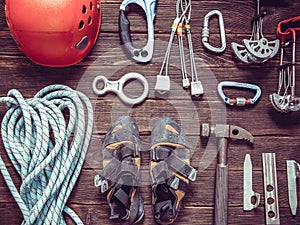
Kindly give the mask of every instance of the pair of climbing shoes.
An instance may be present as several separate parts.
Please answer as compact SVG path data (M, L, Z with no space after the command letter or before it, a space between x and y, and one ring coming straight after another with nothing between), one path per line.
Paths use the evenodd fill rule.
M111 211L110 219L116 222L121 222L125 224L133 224L139 222L142 218L144 214L144 206L141 195L139 186L140 174L141 151L140 138L138 128L134 120L128 116L122 116L113 123L106 134L103 144L103 169L101 173L95 177L95 185L101 187L101 192L107 193L107 201ZM150 164L150 171L152 182L152 203L153 215L156 222L160 224L172 224L175 220L178 214L182 200L188 189L189 181L195 181L196 177L196 170L190 166L190 147L187 139L184 133L180 127L175 121L168 117L162 117L155 122L151 135Z

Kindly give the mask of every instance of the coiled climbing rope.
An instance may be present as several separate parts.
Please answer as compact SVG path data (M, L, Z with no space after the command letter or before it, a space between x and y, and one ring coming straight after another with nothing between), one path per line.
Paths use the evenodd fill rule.
M23 215L23 220L22 225L37 224L52 224L61 225L66 224L62 214L63 211L71 217L76 224L84 224L76 213L70 208L66 206L67 200L76 182L82 167L92 134L93 120L93 111L92 106L88 98L82 93L63 85L52 85L41 90L32 98L25 100L19 91L14 89L9 91L7 97L1 97L0 102L6 103L8 108L1 125L1 129L2 139L7 153L14 167L21 178L21 185L19 191L13 181L0 155L0 170L5 180Z

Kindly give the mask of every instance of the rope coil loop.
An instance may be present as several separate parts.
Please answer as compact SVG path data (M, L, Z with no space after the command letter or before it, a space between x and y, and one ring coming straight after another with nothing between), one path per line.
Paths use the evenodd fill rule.
M91 139L93 123L93 108L88 98L82 93L63 85L52 85L41 90L32 98L25 100L19 91L14 89L9 91L7 97L0 98L0 102L6 103L8 109L2 121L1 128L2 139L4 144L5 149L14 167L18 173L21 179L21 183L20 190L18 191L0 155L0 169L6 183L17 203L23 215L23 220L22 225L37 224L66 224L62 214L63 211L71 217L76 224L84 224L76 213L70 208L65 205L76 182L84 162L85 156Z

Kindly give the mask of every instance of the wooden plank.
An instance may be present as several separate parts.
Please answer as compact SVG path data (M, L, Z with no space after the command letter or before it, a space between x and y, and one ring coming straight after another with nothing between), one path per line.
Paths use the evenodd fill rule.
M151 74L156 76L160 70L165 52L169 35L165 34L155 36L155 47L152 62L144 65L137 64L126 57L120 45L118 34L107 34L101 33L96 45L89 56L85 58L82 62L75 66L66 68L54 69L50 70L42 67L38 67L24 56L17 48L8 31L5 31L0 39L0 68L8 70L19 77L24 76L24 70L26 76L38 74L47 74L47 77L51 76L55 79L59 79L58 73L70 74L68 77L72 77L78 74L82 74L85 69L92 69L89 65L103 73L102 75L107 75L105 68L109 69L112 65L119 66L142 69L143 73ZM247 78L260 79L266 76L274 81L272 82L277 82L277 69L279 65L280 54L278 53L274 58L263 64L256 64L250 65L239 62L234 55L230 45L233 42L242 43L243 38L250 38L246 36L233 34L227 35L227 50L222 54L215 54L203 48L201 41L201 35L196 33L192 35L198 73L200 78L203 77L203 68L210 69L213 73L217 73L218 69L224 68L228 69L228 73L221 72L226 76L233 76L237 75L244 79ZM172 49L170 63L170 76L174 77L173 73L180 77L180 67L179 54L177 42L175 38ZM144 35L139 34L134 36L138 39L133 43L138 46L142 46L146 40ZM219 46L219 39L216 35L212 35L211 44L215 46ZM188 52L186 43L184 43L188 69L188 75L190 75ZM288 54L285 62L292 60ZM300 48L297 48L296 55L300 55ZM299 65L296 65L296 72L300 69ZM271 40L275 38L271 36L268 36ZM73 71L73 68L77 68L78 71ZM288 48L288 53L292 50ZM19 67L15 67L17 62ZM296 43L300 43L299 39ZM101 71L102 67L105 71ZM147 71L144 70L147 66Z
M198 225L200 220L202 225L209 225L213 224L213 208L209 207L196 207L182 206L177 219L174 223L174 225L185 224L189 221L188 224ZM109 220L108 217L109 210L108 206L90 205L84 205L70 204L69 206L78 214L85 224L89 225L93 225L99 223L104 223L110 225L115 224ZM250 212L243 212L242 209L237 210L234 206L233 208L229 208L228 215L228 225L243 224L247 223L251 220L251 224L261 225L265 225L264 212L264 208L260 206L257 210ZM0 210L0 215L5 215L0 217L2 225L19 224L21 223L22 219L21 215L15 213L15 204L10 203L1 205ZM151 211L151 206L147 205L146 204L145 209L146 213L143 219L139 224L154 224L153 217ZM298 225L299 223L299 219L294 217L288 216L280 216L281 224ZM279 212L284 215L289 213L288 209L283 209ZM67 224L73 224L70 218L66 217ZM12 218L9 222L7 218Z
M300 224L300 211L296 217L292 217L288 206L286 168L286 159L293 159L300 161L298 155L300 136L299 113L283 114L276 113L269 101L269 95L277 90L277 68L279 64L279 54L273 59L261 65L245 65L234 61L230 42L241 43L243 38L249 38L251 29L250 21L254 13L255 1L224 1L218 0L194 1L191 22L198 75L204 86L205 93L201 101L191 101L190 90L182 90L177 42L176 38L171 55L170 76L172 83L171 95L166 99L156 99L154 92L156 77L160 69L169 36L170 27L175 15L175 4L174 0L158 1L155 23L155 50L152 62L145 64L138 64L127 59L120 47L118 31L118 11L122 0L102 0L103 14L100 36L90 55L77 65L65 68L49 68L36 65L28 60L18 49L10 35L5 19L4 8L4 0L0 0L0 96L5 96L10 89L18 88L26 98L30 98L41 88L51 84L61 83L83 92L91 99L95 111L93 136L82 172L69 200L68 204L76 211L86 224L114 224L109 221L109 208L103 195L99 193L99 189L93 187L93 177L102 170L102 155L100 150L105 133L113 120L122 115L130 115L136 119L141 132L142 154L141 188L145 204L145 219L138 224L154 224L151 208L149 164L150 134L154 120L159 117L165 115L172 117L184 128L192 146L192 165L199 171L197 181L191 183L190 190L185 198L178 218L174 224L213 224L215 170L216 162L216 140L199 139L199 129L201 122L235 124L247 129L256 137L253 147L241 141L230 141L228 153L229 177L229 224L264 224L264 199L261 154L265 152L276 152L281 224ZM113 80L119 79L123 74L134 71L145 75L149 82L150 90L148 100L137 106L129 107L120 102L115 95L97 96L91 90L93 78L98 75L104 75ZM226 107L221 102L216 92L217 83L224 80L229 80L259 84L262 90L262 97L254 107L234 108ZM220 9L224 15L227 43L227 50L222 54L215 55L204 49L201 43L201 33L204 14L213 9ZM274 40L277 23L284 19L299 15L300 1L285 0L287 1L263 1L264 7L270 12L264 19L264 32L269 40ZM253 188L261 194L261 205L253 212L242 212L242 194L243 160L246 153L251 153L253 168ZM22 220L21 214L1 175L0 178L0 224L20 224ZM132 37L136 46L142 46L146 39L146 20L143 12L138 6L129 6L128 16L131 23ZM0 153L19 189L20 180L0 143ZM219 44L218 26L216 18L212 18L210 25L211 37L210 41L214 46ZM126 94L136 95L142 88L136 81L126 85ZM231 89L224 92L231 96L240 96L251 97L253 93ZM6 109L2 103L0 107L0 119L4 116ZM297 57L300 53L300 48L297 48ZM73 224L68 217L67 224ZM300 85L298 78L296 86ZM299 64L296 71L300 70Z
M197 207L214 206L215 171L211 169L199 171L197 181L190 184L189 191L186 196L184 201L184 205ZM84 169L81 173L77 184L73 190L69 200L70 203L85 205L97 204L102 205L107 205L106 201L105 194L101 194L99 188L93 187L94 176L98 173L98 169L90 170ZM231 207L239 207L243 208L243 171L239 171L235 169L229 163L229 198L228 205ZM278 187L280 208L289 208L288 199L286 171L277 170ZM148 167L143 165L141 175L141 191L143 198L144 204L151 204L151 187L150 189L151 182L149 172L146 168ZM264 206L263 176L261 171L253 171L253 189L257 192L261 194L261 200L260 204ZM1 184L0 189L1 190L0 197L0 203L5 203L14 202L14 201L1 176L0 183ZM18 180L14 174L13 179ZM297 194L300 194L299 189Z
M198 174L197 181L191 183L189 192L187 193L185 205L194 206L213 206L214 202L215 167L215 161L213 160L210 166L204 170L199 168L195 162L195 160L193 160L192 164L199 169ZM81 174L73 191L68 202L79 204L106 204L105 195L100 194L99 188L93 187L94 176L100 172L99 167L100 162L99 161L97 167L82 170ZM242 168L243 160L238 163L234 163L234 159L231 157L228 164L229 170L229 206L234 207L242 207L243 203L243 173ZM277 153L277 173L279 197L280 207L284 208L288 208L287 176L285 168L281 164L283 161ZM254 165L253 178L253 189L261 194L261 204L264 205L262 163L258 166L258 155L252 154L252 160ZM149 170L149 165L144 162L142 166L140 186L141 186L145 204L151 204L150 200L151 187L150 189L151 181ZM0 182L0 202L12 202L14 201L1 175ZM20 179L14 170L10 166L9 170L13 179L18 189L20 186ZM300 189L298 189L298 194L300 194Z

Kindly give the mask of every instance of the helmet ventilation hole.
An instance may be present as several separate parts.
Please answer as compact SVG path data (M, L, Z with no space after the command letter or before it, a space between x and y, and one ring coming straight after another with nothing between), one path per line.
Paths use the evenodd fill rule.
M78 29L82 29L84 26L84 21L82 19L79 24Z
M87 13L87 9L85 5L83 5L82 10L82 14L86 14Z
M93 10L93 2L91 0L90 5L90 10Z
M92 23L92 17L90 15L88 19L88 24L91 25Z

